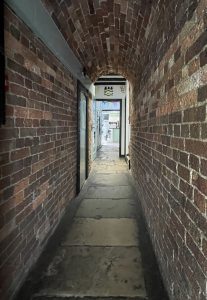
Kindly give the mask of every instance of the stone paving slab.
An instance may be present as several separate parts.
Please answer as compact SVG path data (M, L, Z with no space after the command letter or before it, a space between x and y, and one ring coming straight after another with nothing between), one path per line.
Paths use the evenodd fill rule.
M100 174L93 174L89 179L89 185L110 186L121 186L130 185L129 180L127 174L108 174L102 173Z
M100 297L141 297L141 299L146 299L146 293L142 271L141 256L137 247L64 247L58 249L57 253L48 267L42 279L41 289L38 294L39 296L56 297L66 297L70 296L83 297L98 297L94 299L100 299Z
M85 198L94 198L98 199L102 198L119 199L127 199L125 198L133 199L134 193L134 191L132 187L130 186L119 186L101 187L89 186L89 187L85 195Z
M104 169L104 170L103 172L103 168L99 168L101 169L93 169L93 173L94 172L97 174L103 174L104 171L104 174L125 174L123 173L127 174L128 173L128 169L122 169L124 170L119 169L121 170L116 170Z
M104 218L135 218L136 216L136 205L133 199L117 199L119 200L111 199L84 199L81 204L76 214L76 217L95 218L95 219Z
M140 296L132 297L109 297L111 296L101 297L94 296L86 297L79 297L66 295L60 296L54 296L54 297L50 295L46 296L48 295L42 296L38 295L34 295L32 299L45 300L61 300L65 299L74 300L145 300L149 298L143 297L138 297Z
M86 245L95 246L138 246L138 232L136 220L127 218L117 219L113 219L105 218L99 220L95 219L85 218L75 218L70 230L66 235L64 241L62 241L62 245L65 246L69 245L70 246L77 245L82 246Z

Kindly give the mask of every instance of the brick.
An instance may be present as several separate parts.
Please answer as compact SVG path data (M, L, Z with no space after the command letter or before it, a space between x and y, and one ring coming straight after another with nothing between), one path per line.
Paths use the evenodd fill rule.
M180 180L180 185L179 187L181 192L183 192L191 201L193 198L193 187L185 181L181 179Z
M7 72L9 82L16 83L20 85L24 85L24 79L20 74L10 71Z
M7 58L7 64L8 68L22 75L23 76L27 76L28 74L28 73L27 69L23 66L17 63L11 59L9 58Z
M24 57L19 53L14 53L14 57L15 61L22 65L24 65Z
M181 123L182 117L182 112L176 112L172 114L169 116L169 123Z
M201 124L201 138L203 139L207 139L207 123L203 123L205 124Z
M176 172L176 163L172 160L168 158L166 158L166 166L172 170L172 171Z
M199 211L191 201L187 201L186 204L185 210L186 212L189 216L194 222L201 231L204 232L206 231L206 223L207 225L206 219L203 215L199 213Z
M199 156L206 157L207 157L207 150L206 152L207 146L207 142L202 142L202 141L186 139L185 145L185 149L186 151Z
M206 204L206 200L204 195L200 193L196 188L194 191L194 202L197 207L198 207L199 211L201 211L201 213L205 214Z
M199 171L199 158L196 156L192 154L190 154L189 158L189 162L190 168L195 169L193 170Z
M0 189L1 191L7 187L10 186L10 177L9 176L1 179L0 180Z
M11 94L7 94L7 104L9 104L19 106L26 107L26 99L23 97L18 96Z
M206 100L207 98L207 85L203 86L198 89L198 102L202 102Z
M201 159L201 173L202 175L207 176L207 160Z
M9 153L1 153L0 156L0 166L7 164L9 161Z
M204 178L199 175L198 174L197 178L193 179L193 183L198 189L202 193L206 195L207 195L207 179Z
M189 169L188 169L185 167L179 164L178 167L178 175L182 178L188 182L190 181L190 173Z
M204 105L202 106L200 106L195 108L191 108L184 111L184 113L183 122L200 122L205 121L206 117L206 106Z
M14 95L22 96L26 98L28 98L28 90L26 89L22 86L11 83L10 82L9 88L11 93L16 94Z
M207 49L206 49L200 53L200 66L202 67L207 64Z
M181 136L184 137L189 137L190 133L190 129L188 124L184 124L184 126L182 123L181 128Z
M34 110L30 109L29 112L29 118L33 118L42 119L43 117L43 112L39 110Z
M18 138L19 134L19 129L17 128L3 128L1 129L0 130L0 140L6 140L14 138Z
M30 167L26 167L28 168L25 168L16 173L11 176L11 183L14 184L25 178L29 176L31 172L31 168Z
M207 257L207 239L203 238L202 245L202 252L203 252L205 257Z
M4 201L8 199L13 195L14 188L15 187L11 186L9 187L5 189L4 188L2 200L4 200Z
M29 48L29 41L26 37L22 35L21 38L21 42L23 46L24 44L24 47Z
M182 152L180 152L179 162L184 165L188 167L188 153Z
M180 125L175 125L174 128L174 136L175 136L179 137L181 134L181 129Z
M171 146L174 148L181 149L179 150L184 150L184 140L180 138L172 138L171 141Z
M23 167L23 160L19 160L15 162L13 162L11 163L2 167L2 176L4 176L4 177L9 175L22 169Z
M190 136L191 138L195 138L199 139L200 137L200 124L191 124L190 127Z
M18 40L20 39L20 32L12 23L10 26L10 31L13 36Z
M198 58L193 59L189 64L188 67L188 75L190 76L199 70L200 66L200 62Z
M199 53L206 44L207 36L207 32L205 31L204 31L191 47L187 50L186 55L186 63L187 63L194 57Z
M29 155L30 151L29 152L29 148L24 148L22 149L21 149L14 151L11 152L11 160L18 160L23 158Z
M174 60L175 62L180 58L181 54L181 45L177 50L174 55Z

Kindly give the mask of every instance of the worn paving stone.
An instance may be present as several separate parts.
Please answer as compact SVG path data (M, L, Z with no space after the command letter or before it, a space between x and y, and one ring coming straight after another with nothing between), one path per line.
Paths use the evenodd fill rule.
M136 205L133 199L117 199L119 200L111 199L84 199L81 204L77 212L76 217L94 218L98 219L103 218L135 218L136 214Z
M85 195L85 198L96 198L100 199L101 198L120 199L133 198L134 194L134 191L132 187L130 186L115 186L99 187L89 186L89 187Z
M61 300L65 299L76 300L144 300L148 298L144 297L138 297L140 296L132 297L112 297L108 296L104 297L95 297L92 296L88 297L84 297L68 296L66 295L62 296L58 296L52 297L54 296L49 296L45 295L45 296L36 295L31 299L46 300Z
M112 170L114 169L104 169L104 174L123 174L123 173L127 174L128 172L128 170L126 169ZM99 168L94 170L92 170L96 172L96 174L103 174L103 168Z
M42 296L53 297L66 297L70 296L83 297L98 297L96 299L100 299L99 297L141 297L141 299L146 299L146 294L142 270L141 256L137 247L64 247L59 249L44 274L42 280L41 289L35 298L38 298Z
M123 186L130 185L129 180L127 174L108 174L103 173L99 174L93 174L89 180L89 185L109 186Z
M116 219L103 218L98 220L97 219L83 218L75 218L70 230L66 235L65 239L62 243L63 246L70 245L74 245L107 246L138 246L138 231L136 221L128 218Z

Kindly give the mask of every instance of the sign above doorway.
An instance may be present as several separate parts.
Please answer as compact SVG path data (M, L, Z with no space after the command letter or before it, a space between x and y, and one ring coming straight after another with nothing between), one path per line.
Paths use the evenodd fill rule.
M106 86L104 89L104 95L107 96L113 96L113 87L112 86L108 87L110 86Z

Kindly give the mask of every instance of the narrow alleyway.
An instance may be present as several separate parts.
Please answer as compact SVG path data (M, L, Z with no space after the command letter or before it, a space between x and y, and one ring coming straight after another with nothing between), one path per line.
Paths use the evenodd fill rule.
M64 228L65 233L54 248L52 256L47 250L40 260L39 265L26 282L20 294L18 299L36 299L40 300L47 299L78 299L84 297L84 299L151 299L164 300L168 298L164 292L157 268L154 263L152 252L147 259L141 252L143 247L146 253L150 251L152 245L146 244L146 234L143 230L143 225L139 226L140 218L137 214L137 208L136 193L132 185L125 160L119 158L118 147L112 144L102 147L94 164L92 172L79 197L80 204L72 224ZM145 234L145 243L140 237Z
M0 300L17 300L104 299L115 299L164 300L168 299L164 290L162 279L170 300L207 300L207 42L207 0L174 0L170 1L134 0L1 0L0 18L1 22L0 49L1 70L0 133ZM118 157L130 155L130 172L124 160ZM95 161L97 150L101 147L102 133L107 144L102 147ZM120 148L107 142L119 143Z

